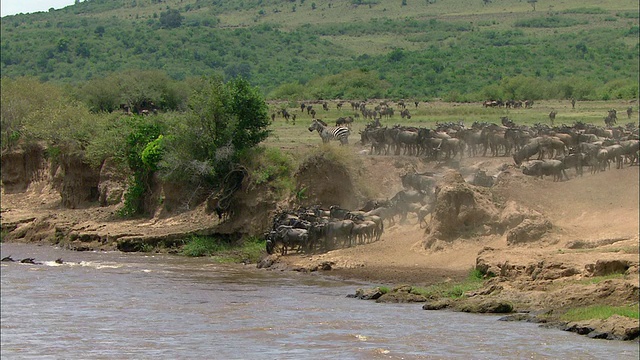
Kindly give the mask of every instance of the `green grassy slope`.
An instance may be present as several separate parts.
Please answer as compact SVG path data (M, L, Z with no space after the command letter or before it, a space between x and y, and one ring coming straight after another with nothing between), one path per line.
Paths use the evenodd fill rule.
M177 80L218 72L228 78L241 75L262 88L270 97L285 98L414 97L419 98L441 97L461 101L492 97L543 98L635 98L638 91L638 2L629 0L568 0L562 1L538 0L535 12L529 2L520 0L496 0L485 5L482 0L406 0L366 0L242 0L88 0L66 8L49 12L3 17L1 23L1 76L35 76L43 80L76 83L130 69L161 69ZM338 88L327 78L355 70L372 74L381 84L356 83L348 90ZM183 19L178 25L164 21L169 10L179 12ZM522 90L522 81L530 85L531 93ZM285 90L293 85L302 87L290 92Z

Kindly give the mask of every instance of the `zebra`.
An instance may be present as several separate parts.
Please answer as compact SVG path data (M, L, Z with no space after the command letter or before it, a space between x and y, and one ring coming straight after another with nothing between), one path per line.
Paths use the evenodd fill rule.
M337 127L328 127L327 124L318 119L314 119L311 125L308 129L311 132L315 130L317 131L322 139L323 143L328 143L331 139L336 139L340 141L341 145L344 145L348 144L348 137L350 134L350 130L346 127L339 126Z

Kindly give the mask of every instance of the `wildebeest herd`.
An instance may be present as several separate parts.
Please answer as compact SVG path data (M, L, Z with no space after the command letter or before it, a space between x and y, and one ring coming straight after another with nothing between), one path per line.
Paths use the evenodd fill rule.
M629 123L624 126L615 126L615 111L609 111L605 127L577 122L572 125L549 126L544 124L519 125L507 117L501 118L500 124L481 122L474 122L469 128L463 123L437 123L435 128L428 128L397 125L391 126L381 126L379 111L360 133L361 145L370 145L369 155L400 155L421 157L427 161L447 161L477 156L510 157L523 174L540 177L553 176L554 181L568 180L567 169L575 169L576 176L583 176L584 167L590 167L592 174L611 168L611 162L619 169L626 165L639 165L640 145L638 124ZM395 224L398 215L401 223L406 221L408 213L414 213L421 227L428 224L425 219L435 208L436 186L433 172L418 173L414 170L406 173L401 178L404 189L390 199L369 202L358 210L344 209L336 205L323 209L319 205L280 212L273 219L271 230L265 235L268 252L285 254L292 249L307 253L326 251L340 247L348 247L380 240L383 233L385 220L389 226ZM338 140L343 145L347 144L353 117L346 123L340 118L336 127L330 127L319 119L314 119L309 131L317 130L323 141ZM494 179L483 172L474 179L474 185L491 186L493 182L487 181L475 184L481 174L489 181ZM352 108L362 110L362 105L352 104Z
M395 111L384 101L370 110L365 102L350 102L355 117L338 118L335 128L318 119L314 119L308 131L317 130L323 141L338 140L343 145L347 144L354 118L372 119L360 133L360 144L370 146L369 155L396 155L417 156L429 161L446 161L467 156L513 157L516 166L522 168L524 174L542 177L553 176L554 180L568 179L566 169L575 169L576 176L583 176L585 165L594 173L611 168L611 162L619 169L626 165L638 165L639 127L634 123L629 123L624 126L617 125L617 113L615 109L610 109L604 119L605 127L577 122L572 125L553 126L557 112L553 110L549 115L551 126L539 123L532 126L518 124L506 117L501 117L501 124L482 122L474 122L469 128L463 123L437 123L435 128L428 128L402 125L382 126L381 118L391 119ZM531 108L534 101L489 101L482 104L486 107ZM411 118L404 101L397 103L402 108L403 118ZM631 120L632 108L627 108L627 116ZM571 103L575 108L575 100Z
M325 209L318 205L290 210L281 211L274 216L270 231L265 234L267 252L273 255L279 248L281 255L286 255L289 249L295 249L300 252L312 253L379 241L383 234L386 220L388 225L396 224L396 216L401 224L405 222L409 213L415 213L421 226L426 223L426 217L432 212L435 205L435 181L432 173L419 174L414 171L406 174L401 177L405 189L398 192L390 199L374 200L367 201L359 210L351 210L335 205Z
M546 175L554 176L554 180L568 179L566 169L575 169L577 175L582 176L584 166L590 167L592 174L610 168L612 162L619 169L626 165L637 165L639 157L638 150L639 143L638 126L632 122L624 126L599 126L577 122L570 126L564 125L551 127L545 124L519 125L506 117L502 117L501 124L475 122L468 128L462 122L437 124L436 129L401 126L383 127L370 123L360 132L362 145L370 145L370 154L383 155L404 155L417 156L434 161L444 161L463 157L465 153L470 157L481 156L512 156L517 167L522 167L524 174L542 177Z
M384 225L381 217L362 211L351 211L335 205L326 210L318 206L282 211L274 216L271 230L265 235L267 252L272 255L278 247L282 255L286 255L289 248L308 253L319 251L327 251L339 247L347 247L379 240L382 235Z

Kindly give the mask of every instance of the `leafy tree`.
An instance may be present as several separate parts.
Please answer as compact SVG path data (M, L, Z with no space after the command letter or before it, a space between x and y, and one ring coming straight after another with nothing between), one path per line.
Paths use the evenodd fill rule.
M177 28L181 26L183 17L178 10L174 9L170 9L160 14L160 18L159 20L161 27L169 29L173 28Z
M15 79L3 78L1 84L1 131L2 149L6 150L14 146L20 141L36 141L45 140L52 144L63 145L78 148L84 147L91 135L91 119L87 110L83 105L73 101L64 93L60 87L31 78L19 78Z
M270 123L267 106L258 90L251 87L246 80L239 78L224 83L220 77L202 78L189 100L189 109L185 119L173 123L172 136L166 138L166 150L161 166L165 175L170 179L199 183L203 181L211 186L221 179L227 173L243 151L254 147L267 138L270 132L267 128Z
M105 78L99 78L93 79L85 83L81 88L78 97L85 102L91 111L96 112L111 112L119 108L121 99L121 91L119 87L117 78L113 76Z
M127 191L124 196L124 205L119 212L121 216L129 217L144 214L147 210L145 206L147 198L151 193L154 172L156 171L163 152L163 144L164 138L163 133L167 127L161 122L150 117L140 116L133 116L124 119L130 131L126 137L125 144L125 150L126 162L133 175L132 174Z
M93 112L111 112L120 108L121 103L128 105L132 111L146 105L153 103L158 109L167 111L172 110L182 110L186 108L187 95L186 84L177 82L169 78L167 74L159 70L143 71L132 70L119 73L115 73L104 78L96 78L85 83L78 95L89 107Z

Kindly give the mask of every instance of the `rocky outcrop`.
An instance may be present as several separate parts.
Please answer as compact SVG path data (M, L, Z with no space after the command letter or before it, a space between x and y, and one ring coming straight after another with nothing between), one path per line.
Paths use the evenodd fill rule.
M67 155L61 156L59 168L60 172L57 173L61 183L60 187L61 203L63 207L72 209L81 207L85 207L97 202L100 197L99 189L100 177L100 169L94 168L84 161L83 157L79 155Z
M585 335L591 338L613 340L632 340L637 339L640 335L640 327L637 319L633 319L617 315L613 315L606 319L597 319L582 321L570 322L563 326L563 330L577 333L581 335Z
M358 172L348 168L342 162L331 159L330 155L321 153L307 158L305 162L300 165L294 176L296 183L296 191L299 193L304 192L304 198L299 199L301 205L305 206L318 204L327 208L332 205L338 205L345 208L353 209L359 206L361 198L363 197L354 177Z
M413 287L409 285L401 285L396 287L395 287L388 292L384 294L376 300L376 302L383 303L407 303L424 302L428 300L424 295L418 294L413 291Z
M431 222L429 234L422 243L425 248L431 250L441 250L446 247L446 243L459 238L478 237L496 234L506 234L507 244L513 246L539 240L552 228L552 223L540 213L520 205L513 201L509 201L502 205L495 201L493 193L488 188L475 186L465 182L462 176L454 171L449 171L443 178L442 184L436 189L436 203Z
M1 160L1 177L3 190L6 194L19 193L23 192L28 188L31 183L49 178L48 173L48 163L45 154L45 149L36 144L32 144L23 148L18 148L11 151L6 151L2 153Z

